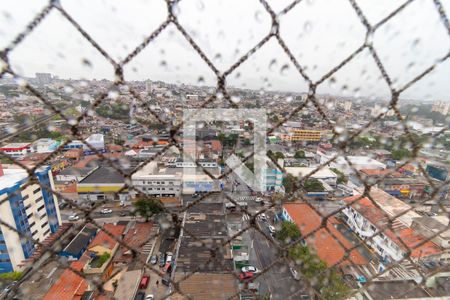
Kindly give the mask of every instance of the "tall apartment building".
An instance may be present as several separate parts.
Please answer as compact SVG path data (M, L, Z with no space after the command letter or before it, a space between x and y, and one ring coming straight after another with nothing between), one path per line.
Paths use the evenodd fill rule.
M434 102L432 106L432 112L437 112L445 116L448 115L448 114L450 110L450 102L438 101L436 102Z
M52 75L49 73L36 73L36 80L39 85L43 85L51 83L52 79Z
M54 189L54 184L50 166L42 167L35 171L35 177L38 182L29 183L28 173L22 169L4 169L0 164L0 212L1 220L8 225L0 224L0 273L19 271L21 262L31 256L35 249L35 244L30 240L22 238L19 233L30 236L35 240L41 242L50 235L56 232L61 224L61 220L57 198L51 193L50 189Z

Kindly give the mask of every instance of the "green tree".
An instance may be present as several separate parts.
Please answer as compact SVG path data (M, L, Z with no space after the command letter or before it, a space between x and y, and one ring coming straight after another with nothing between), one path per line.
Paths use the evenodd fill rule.
M147 198L143 197L138 199L134 202L134 209L133 214L136 215L136 214L142 216L140 217L144 217L146 222L148 222L151 216L158 214L164 211L164 207L162 203L156 198Z
M392 159L397 160L403 160L401 159L406 158L411 157L411 153L408 149L402 148L394 150L393 150L391 154Z
M277 232L276 236L280 241L287 242L291 242L289 241L294 240L299 239L301 235L300 231L295 223L287 221L283 221L281 224L281 229Z
M322 192L325 190L321 182L317 179L313 178L309 178L304 182L303 187L307 192Z
M0 279L8 280L9 281L16 281L20 279L22 275L22 272L13 271L15 272L4 273L0 274Z
M295 152L294 158L299 159L300 159L307 157L305 155L305 151L301 150L299 150Z
M295 184L297 180L297 178L291 174L286 174L283 179L282 183L284 187L285 191L285 192L289 194L293 192L295 188Z
M337 182L338 184L342 183L346 183L348 180L348 179L345 175L344 173L339 170L335 168L330 168L330 170L334 172L337 176Z
M284 159L285 157L283 153L281 152L276 152L274 155L274 159L276 160L280 159Z

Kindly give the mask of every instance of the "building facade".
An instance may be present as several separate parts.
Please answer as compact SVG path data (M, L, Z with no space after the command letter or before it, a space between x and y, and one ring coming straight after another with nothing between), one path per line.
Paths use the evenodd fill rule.
M33 240L41 242L50 235L56 232L61 224L58 201L51 191L54 190L54 185L50 167L42 167L35 172L37 183L28 183L28 173L22 169L6 169L0 168L0 213L3 222L11 226L14 230L3 224L0 224L0 273L19 271L21 262L31 256L36 248L32 240L22 238L19 234L31 236Z
M1 151L10 156L13 158L20 158L34 152L32 145L29 143L11 143L0 148L0 152Z

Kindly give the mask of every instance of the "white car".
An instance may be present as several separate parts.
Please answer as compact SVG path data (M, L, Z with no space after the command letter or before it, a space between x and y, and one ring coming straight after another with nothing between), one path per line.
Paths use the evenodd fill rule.
M292 275L295 280L300 280L300 276L297 270L296 270L292 267L290 267L290 270Z
M154 300L154 295L152 294L150 294L146 296L145 300Z
M263 202L263 199L259 197L258 196L255 200L256 203L260 203Z
M112 213L112 210L110 209L105 208L101 210L100 213L103 214L108 214Z
M269 225L268 228L270 233L274 234L275 232L275 227L271 225Z
M68 218L69 221L75 221L79 220L79 216L75 214L74 215L70 215Z
M244 266L246 267L242 267L241 270L244 273L249 272L254 273L258 273L259 271L256 267L250 266Z

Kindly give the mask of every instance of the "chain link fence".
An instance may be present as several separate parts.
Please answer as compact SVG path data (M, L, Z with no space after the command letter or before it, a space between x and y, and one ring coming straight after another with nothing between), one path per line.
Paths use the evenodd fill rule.
M410 258L413 251L448 230L448 226L423 239L412 248L408 246L394 228L396 221L410 211L414 211L414 206L393 215L383 214L383 224L375 233L349 247L343 244L329 225L331 218L337 216L350 207L357 207L362 199L368 199L373 207L383 211L371 192L372 188L396 171L412 162L418 163L419 172L426 180L431 189L427 198L422 200L422 204L436 201L441 213L449 213L439 195L448 185L449 181L439 182L430 178L423 163L416 160L425 143L416 139L398 107L399 98L403 92L415 84L449 58L449 52L401 87L396 85L381 61L377 50L372 43L372 37L385 23L394 18L414 1L408 0L375 24L369 22L364 12L355 0L348 0L366 31L366 38L360 46L328 72L315 81L309 77L302 64L295 56L280 34L280 26L284 16L303 1L296 0L280 11L276 13L265 0L259 0L261 8L271 17L272 26L264 37L225 71L221 72L188 32L180 23L177 17L178 1L167 1L167 18L121 61L114 60L95 40L65 9L58 1L50 1L9 45L0 52L2 61L1 76L11 75L20 78L9 63L9 56L52 11L57 11L114 67L115 79L110 89L115 90L126 87L139 107L158 123L170 131L169 143L155 156L130 170L100 152L92 145L85 141L86 146L98 156L101 162L117 171L125 178L125 185L119 192L143 192L132 185L131 176L147 164L162 157L169 148L176 147L183 153L181 131L183 123L174 125L156 112L149 102L132 85L128 85L122 69L172 24L216 76L217 84L214 91L199 108L214 107L217 102L232 108L239 108L239 103L233 100L226 83L228 77L263 46L270 41L277 42L295 67L299 77L306 81L309 89L305 99L295 105L289 113L268 129L267 134L271 134L286 122L297 116L307 107L313 107L332 132L334 146L339 149L338 154L324 162L307 175L294 182L293 190L273 198L270 205L253 214L222 190L221 195L249 216L248 224L231 236L214 245L188 230L183 222L183 215L202 203L207 202L210 197L217 196L217 192L208 192L180 209L167 211L160 226L182 231L209 251L208 263L220 263L220 253L230 248L233 240L247 233L256 234L265 239L278 254L276 259L254 277L257 278L271 272L272 267L282 264L286 269L296 264L302 274L305 269L305 261L294 255L298 245L324 231L334 239L345 251L345 255L333 265L319 270L314 275L301 274L301 280L309 291L307 293L321 299L336 299L362 295L374 285L378 279L398 265L407 262L419 275L421 279L414 282L413 290L404 294L414 294L414 289L424 289L432 293L426 286L426 281L431 275L448 270L445 264L431 271L425 271L418 261ZM388 108L370 120L366 127L350 133L342 130L330 119L326 109L318 102L316 90L363 51L368 51L389 88L391 95ZM133 253L133 262L161 279L165 276L162 271L139 256L139 249L132 247L106 229L91 215L107 201L99 201L89 208L82 206L47 185L45 189L74 208L83 216L83 220L65 228L59 239L50 245L37 240L12 226L5 219L0 218L1 224L18 233L24 241L30 241L38 249L39 257L31 264L27 265L20 280L4 297L9 298L32 299L33 295L20 287L31 278L42 277L39 270L52 261L60 268L67 269L85 279L97 293L106 295L101 280L90 277L59 258L58 254L74 234L80 231L87 223L108 235L123 247ZM385 174L374 181L363 177L348 157L348 147L366 130L386 116L388 112L392 112L401 125L404 136L411 146L411 156ZM348 289L344 288L327 294L325 282L332 282L330 276L337 275L329 270L338 270L342 262L352 263L349 258L352 251L371 244L372 240L381 236L390 229L406 250L404 258L388 265L361 285ZM329 214L324 213L306 197L303 185L315 174L338 159L343 157L363 186L361 195L353 197L338 209ZM101 92L86 110L75 118L65 115L66 107L58 108L37 89L26 81L18 79L20 86L42 102L51 114L30 124L26 124L14 131L0 137L2 143L9 141L21 133L44 124L57 115L70 125L71 136L36 166L31 168L3 152L0 156L27 170L29 176L21 191L37 182L34 173L62 153L64 147L74 140L86 140L78 126L86 119L91 116L91 112L107 101L108 92ZM283 204L298 200L321 217L321 225L308 233L293 239L277 242L258 226L258 220L262 214L274 209L279 212ZM179 297L192 298L181 288L184 282L203 269L203 265L176 279L170 278L170 290L164 298ZM434 5L450 39L450 23L442 3L438 0L433 0ZM147 240L153 240L162 236L164 229L151 235ZM273 157L269 157L278 168L285 173L285 168ZM218 179L226 179L234 170L226 170ZM289 299L299 299L298 291L293 291ZM445 132L445 128L440 132L433 134L429 142ZM254 152L243 159L243 163L251 160ZM197 167L202 168L206 174L211 175L197 161ZM229 298L239 300L239 292ZM232 273L239 281L239 272Z

